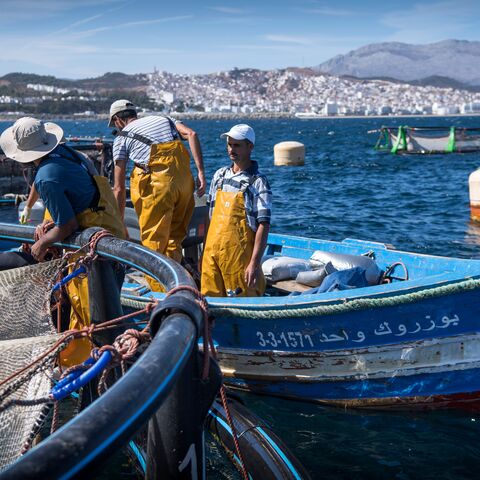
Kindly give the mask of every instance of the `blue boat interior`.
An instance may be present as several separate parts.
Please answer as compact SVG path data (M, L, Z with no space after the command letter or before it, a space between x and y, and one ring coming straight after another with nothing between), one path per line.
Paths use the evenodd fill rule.
M335 302L368 296L397 294L401 291L433 287L443 284L452 283L480 277L480 260L451 258L399 251L392 246L382 243L348 238L340 242L270 233L265 256L286 257L308 260L314 252L319 251L360 256L367 256L373 259L381 271L390 273L389 283L381 283L360 288L314 293L315 289L298 288L298 294L292 294L296 289L295 280L291 281L288 288L270 282L264 297L209 297L208 301L213 306L238 306L255 309L268 307L272 308L290 305L302 305L321 302ZM189 230L193 232L193 237L187 239L184 245L186 253L197 261L203 238L203 218L206 213L205 207L197 208ZM150 291L147 285L134 279L126 280L123 287L123 296L138 299L163 298L164 294ZM129 216L129 232L132 239L139 241L136 220ZM16 247L15 243L3 244L3 249ZM10 205L9 210L14 211L12 219L16 218L14 207Z

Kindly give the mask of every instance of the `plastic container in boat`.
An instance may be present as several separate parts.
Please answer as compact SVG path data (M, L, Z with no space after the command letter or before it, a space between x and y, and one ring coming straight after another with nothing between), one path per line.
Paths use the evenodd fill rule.
M44 218L45 206L41 200L37 200L31 209L30 217L27 224L36 225L42 222ZM24 209L26 202L24 201L19 204L18 209L18 219L20 222L20 216Z

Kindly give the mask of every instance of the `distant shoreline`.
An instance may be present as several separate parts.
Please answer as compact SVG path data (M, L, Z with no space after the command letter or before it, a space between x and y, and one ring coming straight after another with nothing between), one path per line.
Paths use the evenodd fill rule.
M220 113L203 113L205 112L193 113L174 112L168 114L175 118L181 119L198 120L214 120L219 119L223 120L238 119L285 119L308 120L366 119L377 119L414 118L434 118L457 117L475 117L480 116L480 113L438 115L430 114L378 115L351 115L321 116L306 118L298 117L290 113L252 113L248 114ZM63 115L41 114L35 116L44 120L94 121L107 120L109 116L105 114L99 115L84 116L78 115ZM26 116L26 114L10 115L0 114L0 121L14 121L22 116ZM161 113L152 112L152 116Z

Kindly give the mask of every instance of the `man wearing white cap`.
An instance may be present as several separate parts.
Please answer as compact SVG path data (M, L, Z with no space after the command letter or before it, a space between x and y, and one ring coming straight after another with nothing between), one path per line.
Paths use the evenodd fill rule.
M141 243L150 249L167 255L180 263L182 257L182 242L185 238L194 207L194 191L195 185L190 168L190 155L181 140L187 140L198 171L197 192L200 197L205 193L206 185L201 147L196 132L182 123L165 116L149 116L137 118L136 107L127 100L118 100L111 105L110 112L109 126L115 126L118 132L113 145L113 156L115 164L114 192L123 217L126 193L125 186L126 166L128 161L132 161L134 165L130 179L130 196L139 220ZM152 279L148 279L152 290L161 291L162 287Z
M92 175L88 170L83 160L76 151L65 145L60 144L64 141L62 128L52 122L42 122L32 117L23 117L15 122L13 126L5 130L0 137L0 145L7 157L22 163L33 162L37 168L34 184L36 190L43 201L54 224L31 248L31 252L36 261L42 261L48 249L56 242L60 242L78 229L96 226L104 228L120 238L124 238L124 230L114 196L106 178ZM88 325L90 321L88 301L88 285L85 278L77 277L67 284L71 306L70 328L78 329ZM64 363L70 365L84 361L90 352L90 344L76 350Z
M247 124L238 124L220 136L227 139L227 152L232 162L231 166L219 168L214 175L208 197L211 219L206 239L202 262L201 291L206 296L225 296L233 294L239 296L262 296L265 290L265 281L261 268L261 260L266 244L270 226L272 195L267 178L259 172L257 162L250 159L255 142L255 131Z

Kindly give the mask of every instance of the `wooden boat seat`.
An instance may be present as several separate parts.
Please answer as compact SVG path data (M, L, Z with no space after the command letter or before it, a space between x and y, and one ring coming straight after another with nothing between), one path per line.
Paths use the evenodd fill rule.
M289 293L296 291L302 292L310 289L311 287L304 285L293 280L281 280L283 281L271 282L267 282L269 286L270 286L279 290L282 292Z

